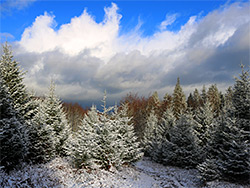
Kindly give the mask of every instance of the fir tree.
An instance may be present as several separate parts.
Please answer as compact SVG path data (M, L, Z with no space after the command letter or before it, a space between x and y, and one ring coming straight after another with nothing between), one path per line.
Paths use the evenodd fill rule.
M201 143L200 143L202 147L205 147L207 143L211 138L211 134L212 124L214 119L214 115L213 110L209 101L206 101L205 104L198 109L196 111L194 115L194 119L197 123L195 127L196 130L198 134L199 140L200 138Z
M173 107L173 111L176 118L179 119L180 115L184 113L187 107L185 95L180 85L180 81L179 77L178 77L176 85L174 90L173 97L173 104L172 102Z
M43 118L43 122L47 125L51 126L53 130L53 137L55 140L55 149L57 154L60 155L65 155L64 145L67 138L69 134L70 128L66 118L66 114L64 113L63 108L61 102L57 96L55 94L55 86L53 82L52 82L49 89L49 93L46 96L43 102L43 106L42 106L44 113Z
M240 80L239 78L235 78L236 82L233 89L232 103L235 110L234 112L236 117L242 119L250 120L250 82L249 71L244 71L244 66L242 65L242 73L240 76ZM248 129L249 131L249 127L248 125Z
M89 167L91 168L95 166L95 158L98 154L98 152L100 149L98 145L98 141L99 137L96 131L100 123L99 118L96 107L92 106L82 121L81 125L76 133L72 132L68 139L66 143L67 147L67 154L70 156L75 167L80 168L84 166L85 167Z
M207 181L216 179L216 178L225 180L230 181L244 183L249 183L249 170L250 172L249 163L250 163L249 158L249 144L245 141L242 140L242 134L236 120L229 117L223 117L216 123L218 124L214 130L212 139L207 148L209 156L205 162L198 166L198 170L200 171L203 176L203 179ZM211 170L211 165L213 167Z
M25 124L23 124L24 121L20 119L20 116L15 108L11 98L8 91L3 82L1 78L1 72L0 75L0 147L0 167L8 171L9 171L16 167L20 162L24 160L27 155L29 142L27 138L27 132Z
M55 147L56 143L54 138L55 136L53 129L46 121L46 109L45 104L42 99L35 99L31 101L33 101L33 105L36 106L35 110L35 114L31 120L27 122L29 122L30 131L29 134L31 144L29 148L29 152L28 159L33 163L42 163L50 161L55 155Z
M142 143L144 151L146 156L149 156L153 150L152 145L155 140L158 135L159 137L158 130L158 120L156 115L155 114L154 110L152 110L148 118L147 119L146 127L145 127L143 140Z
M138 160L142 157L143 154L139 145L138 139L136 135L135 134L133 124L129 123L131 122L131 118L128 117L128 105L126 104L122 104L121 108L119 111L115 111L115 116L114 123L115 121L115 126L119 131L119 135L121 136L118 136L119 141L119 145L118 150L119 148L121 154L120 158L121 158L123 163L129 163L134 162Z
M0 65L0 69L2 80L2 81L8 89L8 91L13 102L14 108L18 111L21 116L25 118L25 120L29 119L31 114L29 111L33 109L27 104L30 100L30 97L23 82L24 77L24 73L21 69L20 71L19 63L13 59L12 50L11 52L10 47L7 42L3 46L3 55L1 56Z
M157 134L152 142L151 146L152 148L152 152L150 153L150 157L155 161L160 163L164 163L163 161L164 157L164 153L168 152L168 148L164 147L167 145L164 145L165 141L170 139L170 129L171 129L175 126L175 122L176 120L174 116L173 112L171 108L165 110L160 121L158 122L157 127Z
M202 105L203 103L204 105L207 100L207 94L205 85L204 84L201 92Z
M171 128L169 132L169 136L170 138L163 143L164 150L163 151L163 160L164 164L171 165L188 168L190 167L194 167L201 162L201 161L203 157L201 153L201 149L199 146L199 140L197 136L193 127L194 127L194 122L189 117L182 115L178 121L177 120L176 125Z
M220 114L221 108L221 101L220 94L216 85L211 85L208 90L207 95L209 101L212 107L213 111L218 116Z

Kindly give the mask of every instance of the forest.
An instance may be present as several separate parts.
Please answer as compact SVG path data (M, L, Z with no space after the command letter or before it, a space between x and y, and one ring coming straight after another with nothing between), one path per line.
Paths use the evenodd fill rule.
M40 164L47 164L56 158L66 159L72 168L78 170L84 169L89 174L95 169L110 171L114 168L118 170L124 166L129 166L145 157L157 163L167 166L173 166L185 169L198 169L200 181L205 185L209 181L221 180L249 186L250 160L249 126L250 122L250 86L249 67L241 66L241 73L235 79L234 85L230 87L223 94L214 83L208 87L204 86L200 92L197 88L186 97L181 86L181 81L178 77L176 85L172 94L166 94L161 101L156 91L149 97L139 96L131 92L121 99L119 105L110 106L106 105L107 92L105 90L102 102L102 110L98 110L96 106L84 109L77 103L73 104L64 102L55 94L56 85L52 80L47 93L43 96L36 96L28 90L24 83L25 73L20 67L19 63L13 57L10 45L6 42L3 46L3 52L0 61L0 173L10 174L14 170L22 169L24 163L35 165ZM3 178L0 182L0 187L5 187L9 181ZM32 187L32 183L26 182Z

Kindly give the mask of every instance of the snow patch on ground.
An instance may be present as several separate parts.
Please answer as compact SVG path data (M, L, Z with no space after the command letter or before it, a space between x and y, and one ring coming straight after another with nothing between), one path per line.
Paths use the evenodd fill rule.
M23 187L30 187L43 188L47 187L60 188L130 188L181 188L185 187L190 188L202 187L199 177L198 171L193 169L181 169L176 167L164 166L149 160L147 157L140 161L129 167L127 166L122 167L118 170L114 169L110 171L101 170L99 169L90 171L85 169L78 169L72 168L68 161L65 159L57 158L46 164L34 165L23 164L21 170L16 170L8 174L0 170L0 187L6 188ZM214 181L215 182L210 182L203 188L246 188L249 186L243 186L226 182Z

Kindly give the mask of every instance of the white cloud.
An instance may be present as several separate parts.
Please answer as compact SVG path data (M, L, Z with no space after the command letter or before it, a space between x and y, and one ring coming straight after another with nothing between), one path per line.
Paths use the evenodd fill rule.
M31 4L37 0L5 0L7 1L3 1L0 6L0 14L7 13L5 12L9 12L13 9L17 9L20 10L25 8L27 7Z
M166 27L174 23L177 17L177 14L170 14L172 15L167 14L166 17L166 19L162 22L161 22L160 26L160 30L164 30L168 28Z
M167 14L166 19L161 23L160 30L148 37L142 37L140 29L140 22L133 32L119 35L121 15L117 13L118 8L116 4L112 4L111 7L105 8L105 15L103 21L98 24L86 10L78 17L73 17L69 23L65 24L56 29L56 16L47 13L37 17L33 24L25 30L20 41L16 43L15 51L18 58L28 73L26 80L27 84L39 92L43 92L48 86L50 78L54 78L58 85L59 95L66 99L89 100L100 98L105 88L112 96L118 98L131 91L146 95L154 90L159 90L161 97L166 92L171 93L170 89L174 86L177 76L181 77L184 89L188 90L194 86L211 83L217 83L224 86L232 83L232 78L238 70L241 59L245 64L249 63L249 25L250 21L249 12L249 3L234 3L229 6L216 10L201 18L193 16L183 25L179 31L168 31L167 26L173 24L177 18L177 14L171 15Z

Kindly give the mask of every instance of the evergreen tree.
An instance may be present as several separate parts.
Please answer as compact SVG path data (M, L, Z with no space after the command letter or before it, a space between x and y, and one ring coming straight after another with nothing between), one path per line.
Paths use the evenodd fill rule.
M206 101L204 105L202 106L197 110L196 111L194 115L194 119L197 123L195 127L196 130L198 134L199 140L200 138L201 143L200 143L202 147L205 147L207 143L211 138L211 134L212 124L214 120L214 115L213 110L209 101Z
M129 163L134 162L138 160L142 157L143 154L139 145L138 139L136 135L135 134L133 124L129 123L131 122L131 118L128 117L128 105L126 104L122 104L121 108L119 111L115 111L115 116L114 123L115 121L115 126L119 131L119 145L118 149L122 152L121 153L120 159L121 158L123 163Z
M235 78L236 82L233 89L232 103L235 110L234 111L234 115L238 118L243 119L250 120L250 82L249 71L244 71L244 66L242 64L242 73L240 76L240 80L239 78ZM249 126L246 126L248 129L249 130Z
M205 162L198 166L198 170L200 171L203 176L203 179L207 181L213 180L217 178L222 179L229 181L244 183L249 183L249 174L250 170L249 166L250 162L249 157L249 143L242 140L242 134L240 128L238 127L236 119L228 117L223 117L216 123L218 124L214 130L212 139L207 148L209 156ZM211 170L211 166L213 167Z
M225 99L225 105L224 105L226 109L232 108L232 104L233 90L231 86L226 90Z
M8 91L13 102L14 108L18 111L21 116L25 118L25 120L29 119L31 114L29 111L33 109L27 104L29 102L30 98L25 86L23 82L24 77L24 73L21 69L20 71L19 63L13 59L12 50L11 52L10 47L6 42L3 46L3 55L1 56L0 65L0 70L3 84L8 88Z
M207 95L209 101L211 105L213 110L217 116L220 114L221 108L221 101L220 94L216 85L211 85L208 90Z
M69 134L70 128L66 118L66 114L64 113L63 108L61 102L57 96L55 94L55 86L53 82L52 82L49 89L49 92L44 99L42 107L44 112L43 119L42 121L47 125L51 126L53 130L53 137L55 140L55 146L56 154L61 155L65 155L65 151L64 147L65 141L66 141Z
M33 106L37 106L34 110L35 114L32 119L28 121L30 129L29 134L30 140L31 146L30 144L29 151L28 160L29 160L33 163L42 163L50 161L55 155L55 147L56 143L54 138L55 136L53 129L53 127L46 123L46 111L47 109L43 100L41 99L33 99Z
M193 92L193 97L194 103L193 110L199 109L200 105L201 107L202 99L199 93L198 89L194 89L196 90Z
M182 115L178 121L177 120L176 125L171 128L169 132L169 139L165 140L166 141L162 144L165 149L163 151L163 163L167 165L171 165L176 166L189 168L190 167L195 167L203 158L202 154L201 153L201 149L199 146L199 140L197 136L193 127L194 127L194 122L190 119L192 118Z
M157 127L157 134L152 142L151 147L152 147L152 151L150 152L150 156L152 159L153 160L160 163L164 163L163 161L164 157L164 153L168 152L168 148L164 147L167 145L163 144L168 140L170 139L170 129L171 129L175 126L175 122L176 120L173 113L171 107L164 112L162 117L160 121L158 122Z
M155 114L154 110L152 110L148 118L147 119L146 128L145 126L143 141L142 140L143 149L145 153L146 156L149 156L153 150L152 145L155 140L157 136L159 136L158 130L159 132L158 125L158 120L156 115Z
M207 94L205 85L204 84L201 92L202 105L203 103L204 105L207 100Z
M92 106L82 121L81 126L79 126L79 130L75 133L71 131L71 134L67 140L66 145L67 150L67 154L70 156L75 167L80 168L84 166L87 167L94 167L96 161L95 160L95 156L97 156L100 149L98 145L98 140L99 138L97 133L96 130L100 123L99 116L97 110L95 106Z
M173 107L173 111L176 118L179 119L180 115L184 113L187 107L185 95L180 85L180 81L179 77L178 77L176 85L174 90L173 97L173 104L172 102Z
M23 120L21 120L17 110L14 107L14 105L7 89L2 81L1 72L0 73L0 147L0 169L2 168L9 171L16 167L20 162L24 160L27 154L28 146L29 145L27 137L26 127Z

